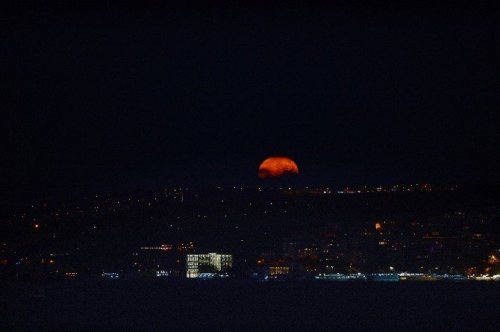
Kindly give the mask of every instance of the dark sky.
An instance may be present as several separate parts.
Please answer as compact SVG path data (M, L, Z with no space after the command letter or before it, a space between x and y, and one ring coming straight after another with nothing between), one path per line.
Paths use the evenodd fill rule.
M181 8L149 4L136 7L119 5L59 7L50 2L0 9L0 55L2 134L1 168L2 190L9 199L39 197L47 194L160 187L178 183L199 184L256 184L258 163L270 155L287 155L296 161L301 171L300 180L305 184L393 183L400 182L499 182L500 140L496 115L499 110L499 28L497 8L473 5L457 7L454 1L438 7L353 5L348 1L308 8L288 2L282 6L239 5L212 7L193 4Z

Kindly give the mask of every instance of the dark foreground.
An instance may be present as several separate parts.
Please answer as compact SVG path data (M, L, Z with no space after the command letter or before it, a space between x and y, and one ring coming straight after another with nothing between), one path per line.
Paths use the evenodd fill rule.
M211 281L175 282L164 280L117 281L113 282L76 280L69 282L57 282L41 284L8 283L2 282L0 287L1 331L25 330L47 330L100 331L112 329L119 330L191 330L195 329L212 330L368 330L471 330L494 331L500 326L500 283L487 282L445 283L432 282L426 283L355 283L329 282L259 283L243 281ZM36 299L31 297L40 284L45 290L45 299Z

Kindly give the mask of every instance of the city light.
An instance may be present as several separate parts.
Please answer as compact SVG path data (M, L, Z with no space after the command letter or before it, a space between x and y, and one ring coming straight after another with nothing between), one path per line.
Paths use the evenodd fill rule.
M208 276L203 273L213 273L218 275L222 275L229 270L232 266L232 255L226 254L209 253L207 254L188 254L186 257L186 278L197 278L201 276Z

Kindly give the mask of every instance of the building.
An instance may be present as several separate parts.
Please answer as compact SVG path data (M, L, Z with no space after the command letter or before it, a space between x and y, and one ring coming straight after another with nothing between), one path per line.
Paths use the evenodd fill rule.
M269 269L269 277L273 279L278 279L286 277L289 273L290 270L288 266L270 266Z
M215 276L220 276L227 275L228 270L232 267L232 255L226 254L209 253L207 254L188 254L186 258L186 278L198 278L202 275L206 276L208 274Z

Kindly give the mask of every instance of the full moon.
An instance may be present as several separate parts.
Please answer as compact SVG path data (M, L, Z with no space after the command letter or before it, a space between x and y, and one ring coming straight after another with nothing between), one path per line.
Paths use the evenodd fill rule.
M278 177L288 173L298 174L299 172L297 164L292 160L286 157L269 157L260 164L258 172L258 176L261 178Z

